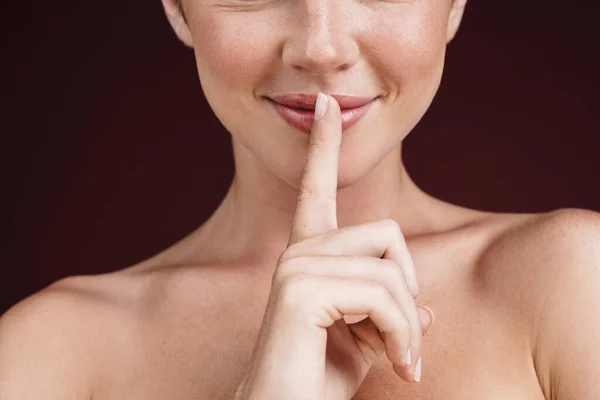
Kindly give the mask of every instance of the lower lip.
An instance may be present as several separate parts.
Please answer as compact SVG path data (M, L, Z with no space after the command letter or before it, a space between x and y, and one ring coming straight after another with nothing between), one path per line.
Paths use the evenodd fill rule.
M305 133L310 134L314 120L314 110L307 110L294 108L286 106L267 98L282 118L291 126ZM351 127L359 121L367 112L377 98L360 107L344 109L341 110L342 130L343 131Z

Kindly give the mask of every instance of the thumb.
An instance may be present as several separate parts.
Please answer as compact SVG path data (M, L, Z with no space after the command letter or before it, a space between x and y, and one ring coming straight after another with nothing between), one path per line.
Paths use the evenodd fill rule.
M417 307L421 328L423 335L426 333L435 320L435 316L433 312L429 307L416 305Z

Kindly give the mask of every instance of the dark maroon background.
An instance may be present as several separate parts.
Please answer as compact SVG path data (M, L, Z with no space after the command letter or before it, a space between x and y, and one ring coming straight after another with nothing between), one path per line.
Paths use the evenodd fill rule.
M187 235L208 217L227 190L233 171L229 137L204 99L196 73L192 51L178 42L169 27L159 1L79 2L5 1L0 7L0 79L1 121L0 214L1 240L0 311L63 276L114 271L149 257ZM447 201L479 209L516 212L535 212L573 206L600 211L600 138L599 105L600 38L597 27L600 4L597 0L559 1L470 1L460 32L448 49L447 64L442 86L428 113L405 142L405 160L410 174L424 190Z

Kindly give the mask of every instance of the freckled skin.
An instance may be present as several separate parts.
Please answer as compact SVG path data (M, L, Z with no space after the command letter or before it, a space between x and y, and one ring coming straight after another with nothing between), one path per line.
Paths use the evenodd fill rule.
M425 113L440 83L447 40L447 27L451 4L448 0L406 1L277 1L263 0L246 2L203 0L189 3L189 20L199 75L206 98L222 123L232 135L237 147L243 146L255 159L284 181L297 187L301 173L301 166L306 154L307 137L292 134L288 126L274 114L270 106L259 100L261 96L277 92L312 92L323 91L362 95L383 95L382 104L359 123L354 135L347 135L340 157L340 187L346 187L365 177L368 171L391 152L399 156L401 142Z
M63 279L17 305L0 320L0 400L35 398L55 399L134 400L232 399L250 359L263 316L274 268L287 244L308 149L309 136L288 126L262 96L293 92L380 96L363 119L342 134L338 173L337 220L339 228L390 218L398 222L414 262L420 289L418 304L431 307L437 318L423 339L423 376L419 385L400 380L384 357L374 365L353 400L482 399L541 400L549 396L548 387L540 388L538 378L551 369L542 362L532 363L533 322L555 274L543 257L548 247L541 232L553 232L556 218L531 214L501 214L470 209L442 201L421 190L408 175L401 157L402 141L426 112L440 84L446 48L458 29L466 0L183 0L180 9L175 0L162 0L166 15L178 38L194 50L201 87L214 113L232 137L235 174L229 190L209 219L180 241L146 260L113 273Z

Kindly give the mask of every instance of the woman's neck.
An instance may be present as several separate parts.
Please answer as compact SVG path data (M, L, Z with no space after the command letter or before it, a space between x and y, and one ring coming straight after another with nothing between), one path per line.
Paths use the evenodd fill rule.
M271 172L246 149L234 142L236 173L228 192L217 209L206 222L190 239L197 244L193 247L204 249L206 257L217 262L270 262L277 259L286 246L296 206L298 189L282 180ZM408 175L401 158L401 146L391 152L377 165L357 181L337 189L337 208L338 228L390 218L399 222L406 240L442 231L474 212L446 203L423 192Z

